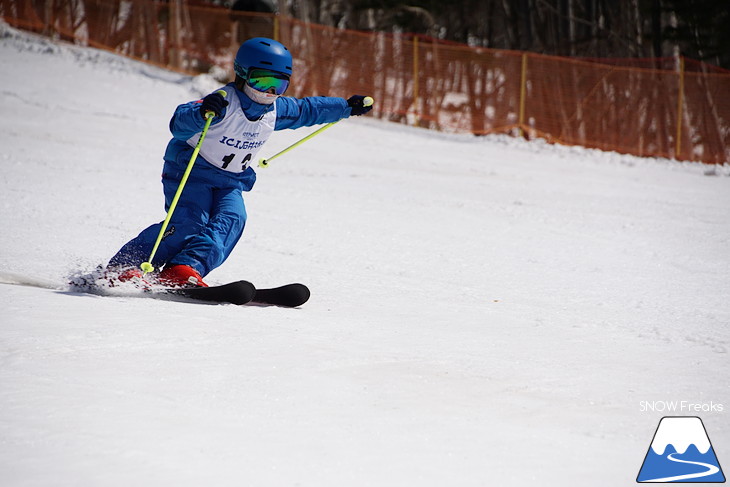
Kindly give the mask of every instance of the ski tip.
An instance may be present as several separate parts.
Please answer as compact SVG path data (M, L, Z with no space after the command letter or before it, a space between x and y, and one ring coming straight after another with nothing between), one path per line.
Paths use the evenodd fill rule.
M254 297L252 301L255 303L286 307L297 307L302 305L308 301L311 295L309 288L303 284L297 283L284 285L280 287L268 289L257 289Z
M311 293L308 287L302 284L293 284L294 290L293 294L298 298L292 301L296 303L292 306L298 306L302 305L308 301L311 297Z

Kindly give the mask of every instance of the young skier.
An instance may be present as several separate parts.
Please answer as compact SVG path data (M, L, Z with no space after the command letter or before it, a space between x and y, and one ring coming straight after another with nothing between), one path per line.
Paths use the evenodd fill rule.
M251 190L257 176L249 164L254 161L261 147L275 130L291 129L336 121L354 115L366 114L372 107L364 104L364 96L354 95L347 99L331 97L310 97L299 99L282 96L288 88L292 71L292 56L284 45L269 38L253 38L243 43L236 54L234 65L235 81L221 88L226 94L225 98L217 91L199 100L178 106L169 124L173 137L166 149L162 179L166 210L169 208L206 122L205 113L214 112L215 116L152 263L156 269L162 268L158 279L166 286L207 286L202 278L225 261L242 235L247 217L242 192ZM148 259L163 223L157 223L150 226L126 244L110 260L107 269L122 282L144 276L139 266Z

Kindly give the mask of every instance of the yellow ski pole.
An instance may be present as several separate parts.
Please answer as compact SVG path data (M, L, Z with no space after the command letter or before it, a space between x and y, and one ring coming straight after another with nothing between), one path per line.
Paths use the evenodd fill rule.
M187 181L206 135L209 128L215 115L211 110L205 113L206 122L186 168L177 190L170 205L165 219L162 224L161 228L148 260L140 265L141 270L146 274L150 272L154 271L154 267L151 263L162 239ZM224 97L226 96L226 92L222 90L216 91Z
M331 122L318 129L294 143L288 147L268 158L263 158L259 160L258 165L259 167L264 168L268 167L270 161L288 152L303 143L339 122ZM363 100L363 106L371 106L374 102L372 97L365 97Z

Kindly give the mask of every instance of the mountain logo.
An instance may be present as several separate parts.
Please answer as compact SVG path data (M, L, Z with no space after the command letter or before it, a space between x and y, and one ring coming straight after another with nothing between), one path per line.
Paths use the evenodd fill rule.
M699 482L706 483L724 483L726 480L708 436L703 423L699 417L674 417L668 416L661 419L636 480L639 483Z

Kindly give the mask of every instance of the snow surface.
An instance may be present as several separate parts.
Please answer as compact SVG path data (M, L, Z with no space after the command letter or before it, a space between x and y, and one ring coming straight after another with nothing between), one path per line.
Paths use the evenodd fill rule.
M74 293L62 288L68 275L100 265L143 227L164 217L159 174L173 108L217 87L209 77L182 77L103 52L50 42L0 26L0 160L0 277L6 282L22 276L57 289L0 284L0 474L2 486L242 486L632 486L662 413L641 411L640 402L677 400L724 405L724 411L700 412L721 462L730 463L728 352L730 345L730 171L725 168L647 159L506 138L440 134L361 117L342 122L259 171L257 187L246 197L249 219L244 237L230 259L207 278L212 283L245 278L263 287L301 280L311 286L312 300L299 309L199 305L128 296L104 297ZM309 132L305 129L277 133L261 154L271 155Z

